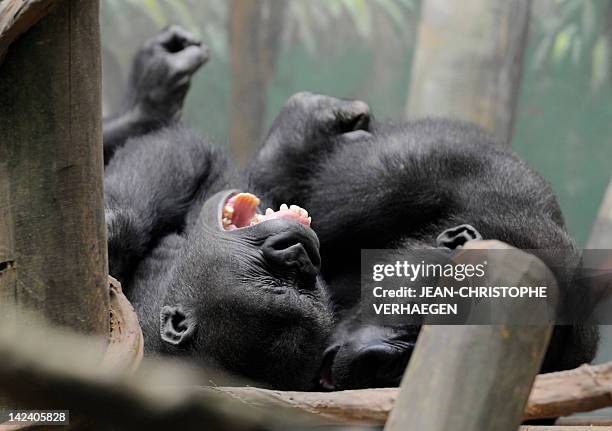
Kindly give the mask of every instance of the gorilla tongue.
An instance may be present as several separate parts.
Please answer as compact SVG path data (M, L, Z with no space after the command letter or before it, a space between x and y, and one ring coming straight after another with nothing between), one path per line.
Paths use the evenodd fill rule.
M256 196L250 193L239 193L229 198L223 209L222 221L224 229L229 230L251 226L267 220L280 219L294 220L306 226L310 226L311 220L307 211L295 205L288 206L284 204L281 205L279 211L274 211L268 207L265 214L259 214L256 209L260 203L260 199Z

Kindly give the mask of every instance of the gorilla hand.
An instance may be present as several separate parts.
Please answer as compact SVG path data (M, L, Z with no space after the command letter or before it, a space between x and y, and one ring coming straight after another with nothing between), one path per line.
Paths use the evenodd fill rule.
M334 135L361 130L367 131L369 126L369 106L361 101L346 100L324 95L315 94L307 92L300 92L290 97L273 123L265 145L274 144L278 141L289 143L294 147L304 145L309 141L321 138L328 138Z
M302 157L314 151L325 149L324 145L328 143L330 139L344 134L353 135L368 132L370 123L370 114L368 105L361 101L346 100L324 95L300 92L289 98L274 121L258 157L267 159L292 158L297 162L303 162Z
M275 206L287 202L293 202L299 205L305 197L307 187L305 181L337 143L370 137L370 113L368 105L364 102L343 99L305 92L300 92L289 98L274 121L262 147L250 167L250 179L252 188L256 190L265 190L267 195L272 197L271 205Z
M165 123L179 118L193 74L209 59L209 48L194 36L178 26L168 26L157 35L146 41L135 57L131 71L128 92L128 103L133 109L137 109L142 119L148 122Z

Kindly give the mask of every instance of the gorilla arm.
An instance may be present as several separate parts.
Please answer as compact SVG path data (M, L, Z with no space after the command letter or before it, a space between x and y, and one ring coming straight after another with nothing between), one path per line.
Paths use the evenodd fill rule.
M166 28L145 43L135 56L132 65L124 107L120 113L104 119L103 126L104 159L106 165L114 153L128 138L146 134L179 119L192 76L208 59L208 48L188 32L177 26L171 26Z
M109 248L109 272L126 285L135 266L163 235L174 232L181 232L185 227L187 215L194 206L193 213L198 214L201 203L209 195L228 186L232 181L235 170L223 153L186 128L176 125L147 135L129 140L115 155L105 170L105 206Z

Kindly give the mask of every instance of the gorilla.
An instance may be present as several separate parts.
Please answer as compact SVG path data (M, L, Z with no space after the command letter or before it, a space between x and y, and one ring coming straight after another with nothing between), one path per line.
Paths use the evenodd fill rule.
M360 249L428 248L447 253L473 239L497 239L523 249L561 249L576 255L576 246L566 230L560 208L548 184L510 150L499 146L478 126L444 119L427 119L395 124L374 120L366 103L307 93L294 94L280 110L252 163L241 172L224 152L180 123L179 117L190 79L208 57L207 48L179 27L169 27L145 43L133 62L125 106L119 114L104 122L105 198L110 273L119 279L138 314L145 337L145 351L186 357L227 370L269 387L288 390L330 390L398 385L419 333L419 326L389 326L360 319ZM598 338L595 326L557 326L542 370L548 371L570 368L593 359Z
M304 209L293 206L258 215L259 197L245 192L249 187L224 153L173 119L180 110L190 78L205 59L206 48L180 28L172 27L146 42L133 64L125 112L112 118L112 128L104 130L104 143L107 160L104 183L110 273L120 280L127 296L136 310L144 333L146 351L186 357L233 372L256 382L281 389L308 389L316 382L319 363L332 322L328 296L318 275L320 267L319 243Z
M546 262L559 263L546 254L546 250L562 251L566 263L560 268L551 266L563 291L562 308L584 307L586 292L577 285L560 283L571 278L566 267L578 264L579 258L575 243L567 232L559 205L549 185L525 162L509 149L496 144L490 134L475 125L444 119L424 119L396 124L374 120L364 102L349 102L324 96L301 93L290 98L273 124L269 135L250 168L251 188L271 193L273 206L284 201L296 202L313 214L312 227L319 237L322 263L321 275L332 300L336 325L324 355L320 376L320 388L332 390L398 386L418 337L419 327L412 325L395 326L371 322L360 315L360 253L362 249L397 249L398 258L413 249L439 250L442 257L473 239L497 239L520 249L531 250ZM543 372L571 369L594 358L598 341L598 331L595 325L556 326L542 368Z

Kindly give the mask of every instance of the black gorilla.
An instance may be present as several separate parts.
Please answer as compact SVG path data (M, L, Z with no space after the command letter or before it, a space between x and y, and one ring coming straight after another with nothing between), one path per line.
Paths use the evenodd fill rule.
M309 210L313 217L312 226L320 239L323 277L332 300L337 324L325 353L320 378L321 388L334 389L393 386L399 384L419 333L418 326L386 326L368 321L359 315L360 279L360 250L365 249L438 249L442 255L472 239L497 239L521 249L562 250L566 263L577 264L579 260L575 244L566 230L560 208L548 184L512 151L496 144L488 133L475 125L440 119L427 119L397 124L374 122L363 102L349 102L302 92L289 100L273 124L270 134L251 167L251 188L268 192L273 205L289 200ZM594 358L598 340L598 331L595 325L556 326L542 369L546 372L573 368ZM564 307L577 307L586 292L570 291L578 286L564 284ZM552 268L560 281L570 278L563 268ZM544 252L540 257L548 261Z
M520 248L576 249L564 226L560 209L548 185L511 151L494 145L488 135L476 126L444 120L425 120L396 125L374 122L365 103L306 93L291 96L274 122L263 145L246 172L239 173L222 152L177 123L167 120L179 113L190 78L206 56L200 43L180 30L172 27L147 43L137 56L131 80L131 103L104 133L107 160L105 184L110 270L123 284L141 319L147 350L197 358L278 389L337 389L398 384L420 329L412 326L394 327L361 323L354 310L359 300L360 249L369 248L436 247L446 251L476 237L499 239ZM598 335L593 327L557 327L544 370L569 368L592 359ZM176 93L172 78L178 74L182 77ZM261 199L262 208L271 208L263 214L256 212ZM178 55L192 60L170 61Z

